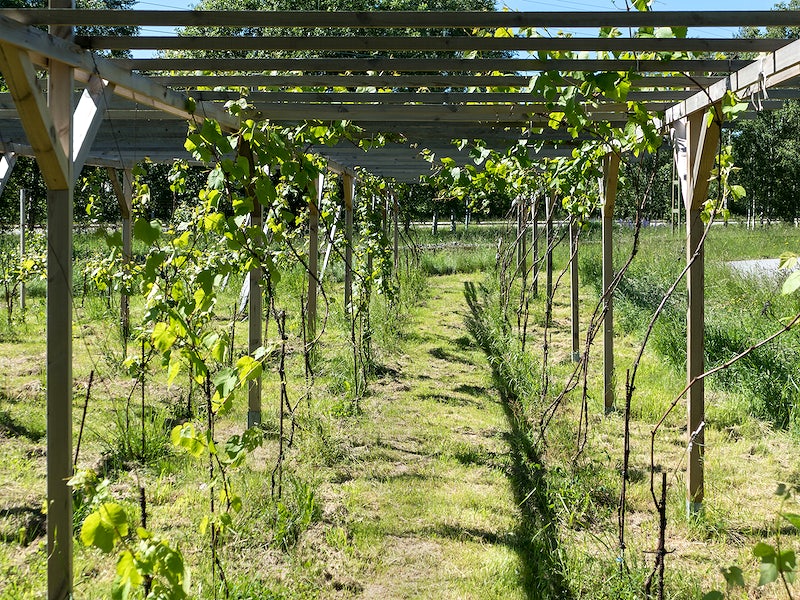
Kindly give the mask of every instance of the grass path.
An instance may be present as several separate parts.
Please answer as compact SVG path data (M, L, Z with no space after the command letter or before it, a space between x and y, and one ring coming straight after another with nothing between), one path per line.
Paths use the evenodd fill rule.
M464 323L467 309L463 294L464 275L430 278L428 299L413 315L402 350L393 363L389 375L372 385L372 394L364 401L364 416L349 433L349 458L322 491L329 517L339 520L358 558L340 565L340 576L350 581L337 587L351 591L347 596L375 599L386 598L525 598L522 561L515 548L519 547L516 537L521 517L509 477L513 469L508 447L509 427L498 395L492 386L490 368L483 354L468 334Z

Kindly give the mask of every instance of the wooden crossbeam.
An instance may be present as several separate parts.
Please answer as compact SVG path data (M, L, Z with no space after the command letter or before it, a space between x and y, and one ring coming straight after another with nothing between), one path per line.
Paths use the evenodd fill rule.
M76 182L88 157L91 147L103 121L103 117L113 91L114 85L109 84L98 77L92 76L82 94L74 113L73 122L73 151L72 155L73 167L73 177Z
M81 49L73 43L50 35L36 28L24 26L0 14L0 38L5 48L16 48L15 53L19 55L24 51L34 55L55 61L76 69L75 78L85 83L94 75L116 86L114 92L119 95L142 104L180 117L190 121L201 122L206 117L216 119L224 129L238 130L239 121L221 107L212 103L191 105L185 95L171 90L141 76L134 74L106 59L91 54Z
M68 187L69 166L67 156L57 136L56 129L45 99L39 88L34 67L27 54L8 44L0 44L0 69L16 105L19 116L29 142L33 149L44 179L48 187L54 189L64 189Z
M347 72L425 72L434 73L451 72L470 73L558 71L564 72L577 71L591 72L604 71L668 72L695 73L730 72L742 68L751 61L732 59L633 60L629 59L554 59L546 60L522 58L495 59L437 58L398 58L374 57L370 58L283 58L156 58L112 59L113 63L125 69L143 72L164 71L226 71L262 73L274 71Z
M461 52L468 51L552 51L641 52L764 52L773 51L787 44L791 40L779 39L671 38L521 37L463 36L237 36L77 36L75 42L82 47L93 50L178 50L201 51L217 50L236 51L246 50L265 51L349 51L359 52L406 51L412 52L427 51Z
M703 110L717 103L730 91L742 96L761 93L765 90L800 76L800 39L768 55L758 58L742 68L666 111L664 120L668 123L674 122L698 111Z
M280 11L230 10L224 11L120 10L4 9L0 14L29 25L110 25L177 27L182 26L219 27L408 28L486 28L541 27L548 28L651 27L674 26L699 27L800 26L800 11L650 11L522 12L504 11Z
M442 89L507 87L522 88L530 85L531 77L515 74L499 75L467 75L451 74L441 75L345 74L334 75L326 74L253 74L243 75L220 73L212 75L193 74L171 75L153 75L148 79L160 84L178 88L205 87L245 87L249 89L287 87L293 88L336 87L356 88L365 87L396 89L416 89L421 88ZM645 76L634 79L631 84L632 88L664 88L697 90L721 80L721 76L698 76L690 77L676 75L672 76Z

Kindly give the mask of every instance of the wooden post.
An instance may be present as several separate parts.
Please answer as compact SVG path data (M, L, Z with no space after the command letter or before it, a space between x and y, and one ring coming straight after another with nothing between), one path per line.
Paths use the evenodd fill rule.
M20 116L26 136L36 152L37 162L47 186L47 331L46 335L47 471L47 567L49 600L64 600L72 597L73 579L73 562L72 493L67 483L73 473L72 456L72 235L74 182L72 170L73 69L56 61L49 61L47 103L40 89L35 68L28 53L13 46L0 44L0 70ZM54 27L49 32L56 37L71 38L72 27ZM50 0L50 8L74 8L73 0Z
M343 177L345 210L345 244L344 287L344 299L345 309L348 313L352 302L352 290L353 268L352 264L353 250L353 204L355 188L355 180L352 175L345 173Z
M47 528L48 550L48 599L53 600L71 599L73 587L73 517L71 488L66 484L73 474L72 413L73 387L72 364L72 289L73 210L72 134L74 71L63 64L51 62L49 66L48 89L48 103L55 133L55 143L60 145L65 157L64 166L65 186L48 186L47 201L48 210L47 231L48 242L47 265L47 488L48 501ZM50 0L50 8L74 8L74 0ZM50 34L61 37L72 38L72 27L57 28L51 28Z
M249 282L248 321L248 351L251 357L263 344L262 327L263 319L262 268L258 266L251 269L248 274ZM262 423L262 404L261 400L262 384L261 376L250 381L248 388L248 406L247 425L249 429ZM261 232L263 220L263 207L254 197L254 206L251 212L251 226Z
M538 210L539 199L537 195L534 195L531 203L531 210L532 232L531 236L532 258L533 268L532 293L534 297L538 296L539 262L539 235L538 224L539 208Z
M571 218L569 224L570 252L569 267L570 271L571 323L572 351L572 360L577 363L580 359L580 334L578 276L578 226L575 218Z
M606 155L603 161L603 175L600 179L599 183L602 205L602 267L604 320L603 339L604 404L606 414L613 410L615 402L614 351L613 293L612 284L614 278L613 259L613 218L620 160L619 154L613 152Z
M324 185L324 176L321 172L316 179L312 181L309 191L310 195L309 204L309 239L307 314L307 344L311 344L316 336L317 297L318 279L319 223L319 209L321 203Z
M691 262L687 275L688 302L687 313L687 383L691 383L687 395L687 442L689 449L689 458L687 470L687 511L690 516L701 514L703 510L704 488L704 381L695 379L704 372L704 249L701 243L704 229L701 217L703 203L707 198L709 176L713 167L720 136L720 126L721 110L716 110L717 117L709 124L704 111L698 111L674 124L676 132L676 166L680 177L686 212L687 242L687 262Z
M394 190L392 190L389 197L392 203L393 217L393 256L394 260L393 265L395 276L398 276L399 262L399 204L397 194Z
M125 169L123 172L122 188L124 208L122 212L122 250L123 260L128 264L132 259L132 210L133 188L133 173L132 169ZM129 297L125 294L121 294L121 327L124 347L127 348L127 343L130 333L130 318Z
M523 195L518 195L515 201L516 205L517 226L516 229L516 245L517 253L516 266L518 271L522 271L524 281L527 253L527 237L525 229L527 224L526 203Z
M553 246L554 242L553 219L553 215L557 198L556 192L552 192L550 197L547 201L546 220L546 245L547 245L545 258L546 264L546 291L547 299L552 302L553 296Z
M107 173L119 205L122 221L122 252L123 262L129 263L132 257L132 216L133 174L131 169L125 169L122 174L124 180L120 183L116 170L108 166ZM124 352L127 352L127 343L129 335L129 297L122 292L120 299L120 315L121 333Z
M27 191L24 187L19 190L19 204L20 208L19 225L20 229L19 238L19 255L20 261L24 260L26 249L27 208ZM23 312L26 307L26 284L22 280L19 287L19 296L20 308Z

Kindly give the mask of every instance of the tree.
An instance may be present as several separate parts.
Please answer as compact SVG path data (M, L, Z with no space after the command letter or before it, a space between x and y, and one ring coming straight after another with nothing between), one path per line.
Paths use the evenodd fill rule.
M797 159L800 148L800 107L797 100L787 100L780 109L760 112L753 120L738 122L731 134L731 141L735 163L742 168L737 180L747 189L748 196L730 208L734 211L742 214L752 212L753 216L790 220L800 216L800 205L796 199L797 179L800 172L800 164ZM773 26L765 28L741 28L738 36L746 38L800 39L800 27ZM774 10L800 10L800 0L775 3Z

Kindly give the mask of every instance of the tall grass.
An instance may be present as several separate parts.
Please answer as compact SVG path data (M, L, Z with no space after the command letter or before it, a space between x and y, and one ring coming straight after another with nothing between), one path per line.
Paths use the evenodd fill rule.
M780 328L784 319L800 312L800 303L796 298L781 295L777 277L741 276L726 265L727 261L775 256L790 247L800 245L800 232L790 228L776 228L767 232L745 230L738 227L715 227L709 235L706 252L706 277L705 358L707 370L724 363ZM800 337L793 331L758 349L710 379L710 384L723 390L736 393L746 412L779 427L800 428L798 409L800 405L800 374L797 367L800 357ZM645 231L641 250L615 292L616 319L623 331L642 335L657 306L685 263L682 253L683 238L663 232ZM676 370L684 370L686 360L686 286L681 284L654 326L651 346ZM599 293L603 284L598 246L590 244L581 253L581 277ZM623 239L616 251L622 255L629 243L623 232L617 232Z

